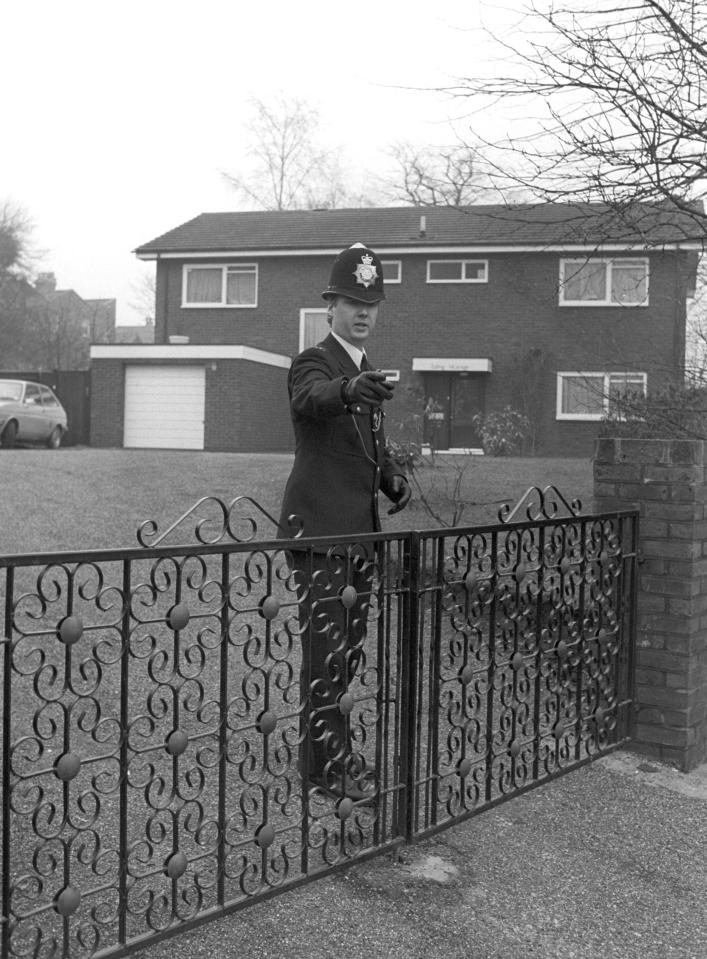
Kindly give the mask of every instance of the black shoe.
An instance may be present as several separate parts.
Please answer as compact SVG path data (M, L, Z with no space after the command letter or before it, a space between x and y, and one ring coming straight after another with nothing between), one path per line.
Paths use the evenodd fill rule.
M324 792L338 799L347 798L355 802L370 802L374 800L377 793L374 775L370 771L354 779L348 776L344 782L341 775L331 773L325 776L317 775L311 775L309 781L310 787Z

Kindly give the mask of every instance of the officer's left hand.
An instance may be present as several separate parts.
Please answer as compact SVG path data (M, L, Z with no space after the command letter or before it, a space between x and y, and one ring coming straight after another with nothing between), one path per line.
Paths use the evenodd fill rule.
M412 490L406 479L400 475L394 475L391 480L389 492L387 494L389 498L396 504L388 510L388 515L394 514L404 509L410 501Z

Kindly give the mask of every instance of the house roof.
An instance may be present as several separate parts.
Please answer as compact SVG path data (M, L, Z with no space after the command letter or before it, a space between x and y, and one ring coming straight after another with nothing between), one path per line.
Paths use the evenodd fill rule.
M397 207L324 210L223 212L201 214L134 250L139 258L195 253L217 253L336 252L353 242L362 241L380 253L436 247L529 248L622 246L635 248L702 245L707 231L707 221L701 216L663 204L640 204L619 213L607 205L528 204L511 206L481 205L462 208L444 207Z
M43 290L35 289L32 298L33 303L39 303L44 302L55 311L72 312L80 313L85 307L85 301L72 289L65 289L59 290L55 289Z

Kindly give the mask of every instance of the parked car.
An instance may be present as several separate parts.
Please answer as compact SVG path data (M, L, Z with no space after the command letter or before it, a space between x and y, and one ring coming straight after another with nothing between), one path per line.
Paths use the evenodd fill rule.
M54 450L59 447L68 428L68 418L65 410L51 389L45 385L29 381L10 379L0 379L0 445L5 448L12 448L18 443L38 444L42 443Z

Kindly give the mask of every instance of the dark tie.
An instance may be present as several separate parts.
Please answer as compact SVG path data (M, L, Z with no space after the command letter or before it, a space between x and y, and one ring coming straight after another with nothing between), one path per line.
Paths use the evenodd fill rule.
M365 371L370 370L373 368L369 362L365 353L364 353L361 360L360 369L361 371Z

